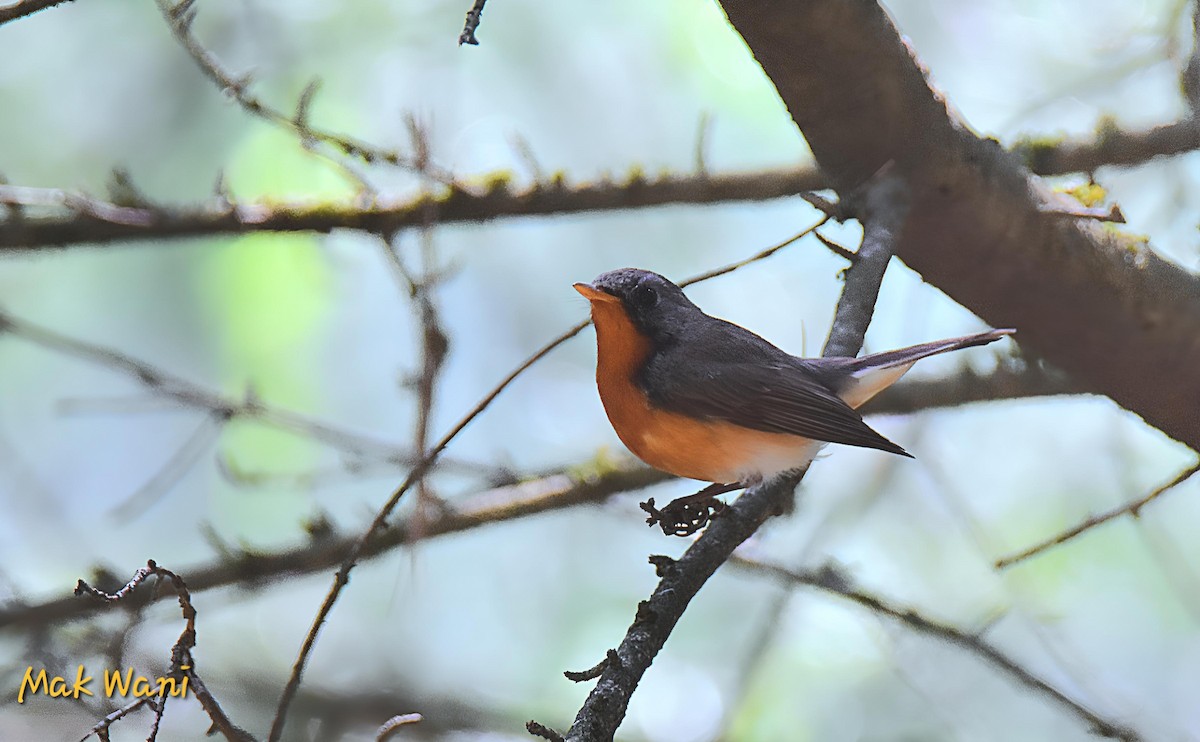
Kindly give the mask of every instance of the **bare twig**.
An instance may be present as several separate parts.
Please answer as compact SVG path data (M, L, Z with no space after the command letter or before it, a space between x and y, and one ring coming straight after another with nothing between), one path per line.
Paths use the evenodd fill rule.
M220 437L227 418L217 415L206 415L194 431L162 466L132 494L112 509L112 515L118 518L125 518L154 504L183 478Z
M639 682L697 592L742 542L751 536L771 515L782 511L806 471L798 471L747 489L687 550L663 575L649 599L640 603L633 622L616 651L618 662L607 662L597 683L581 708L565 738L571 742L595 742L612 739L624 717L630 699ZM873 302L891 255L889 241L900 229L907 211L905 187L892 177L882 177L873 182L865 195L869 220L864 223L864 238L859 258L847 271L846 283L825 348L825 355L855 355L864 335L873 310L866 302Z
M172 571L158 566L153 560L149 560L146 566L139 569L125 585L113 593L104 592L89 585L83 580L78 580L75 596L88 595L110 604L127 600L139 586L152 576L169 583L177 598L185 621L185 628L171 650L170 675L184 678L181 682L190 683L191 690L212 721L212 730L222 733L230 742L253 742L253 737L232 723L212 694L206 688L195 670L195 662L191 653L196 645L196 611L192 604L189 590L183 579ZM168 695L160 693L158 702L153 704L156 714L149 739L155 738ZM107 718L91 732L106 738L108 726L114 721L124 716L127 712L118 715L110 714L113 719L106 724Z
M419 460L409 449L328 423L285 408L273 406L250 394L239 399L221 394L168 372L164 369L114 349L64 335L0 311L0 332L7 332L47 349L71 355L131 376L155 395L187 407L203 411L220 425L234 418L251 420L306 436L349 454L391 462L400 465L410 465ZM441 463L448 468L488 475L497 473L496 469L467 462L447 459Z
M697 275L681 281L678 286L685 287L731 273L753 263L770 257L780 250L798 241L809 234L814 234L817 229L828 221L828 217L824 217L815 224L804 229L799 232L744 259Z
M472 7L467 13L463 30L458 39L459 45L478 45L479 43L475 35L481 20L481 15L487 0L474 0Z
M131 713L148 704L153 708L153 697L142 697L115 710L100 719L84 736L80 738L80 742L84 742L93 736L97 736L102 741L107 739L107 730L115 723Z
M418 713L410 713L406 714L394 716L386 721L376 732L376 738L377 742L384 742L396 734L402 727L423 721L422 715Z
M565 742L563 737L560 733L534 720L531 720L526 723L526 730L533 736L552 742Z
M669 204L759 201L805 194L828 187L828 180L812 167L739 174L672 176L623 184L604 182L571 187L559 179L548 184L539 182L525 192L513 193L506 187L475 194L454 186L434 199L430 210L426 199L402 200L380 197L369 203L296 203L262 202L234 203L227 197L218 197L208 204L164 207L124 206L83 194L63 190L0 185L0 204L15 207L59 207L67 213L35 216L21 212L19 217L0 221L0 250L34 251L71 245L100 245L113 242L156 241L201 236L241 234L262 231L296 231L325 233L342 227L384 234L424 224L427 212L436 224L489 221L502 218L644 208ZM1178 154L1200 148L1200 125L1188 119L1139 134L1116 131L1086 142L1020 143L1014 147L1034 172L1052 174L1092 171L1106 165L1129 166L1143 163L1155 157ZM486 176L486 182L503 182Z
M282 203L275 201L233 203L223 196L198 206L123 206L75 192L0 184L0 205L62 210L67 213L37 216L22 211L19 218L0 219L0 250L34 251L52 247L77 244L97 245L120 241L159 241L163 239L270 231L327 233L336 229L354 229L384 235L407 229L439 224L482 222L501 218L630 209L680 203L700 204L767 200L796 195L826 185L822 176L813 168L713 175L670 175L621 184L605 181L572 186L560 178L514 193L501 175L484 177L491 186L479 194L455 186L435 195L400 199L379 197L368 205L352 202Z
M72 0L20 0L12 4L0 7L0 25L31 15L42 10L62 4Z
M420 236L422 261L421 274L416 276L409 272L401 258L397 236L390 240L381 240L386 256L415 307L421 337L419 367L414 383L417 401L417 412L414 433L414 450L423 458L427 450L436 383L449 349L449 339L444 330L434 300L434 289L439 280L434 264L432 231L426 226ZM438 504L428 487L426 478L422 477L417 483L419 500L423 506Z
M583 682L598 678L609 665L613 663L619 663L620 659L615 650L610 649L606 654L605 658L592 667L582 671L564 671L563 675L568 679L574 682Z
M964 632L948 624L938 622L924 616L913 609L896 606L879 597L854 588L838 570L828 567L813 571L796 571L764 563L736 553L730 560L732 564L759 574L772 576L789 584L808 586L843 597L875 613L891 618L920 633L932 636L973 654L1004 673L1018 683L1051 700L1088 724L1090 729L1100 735L1130 742L1141 739L1133 730L1103 718L1036 675L980 636Z
M300 99L296 114L290 115L269 105L247 91L252 81L249 76L237 77L226 71L214 54L204 47L192 34L191 27L195 17L194 0L182 0L175 5L169 0L155 0L175 39L191 57L205 76L221 91L232 97L247 113L294 132L302 142L317 141L347 156L355 158L369 164L384 163L416 171L419 167L411 157L393 150L381 149L343 135L311 127L307 120L307 110L312 93L308 91ZM436 176L441 182L453 183L453 175L439 171Z
M1139 517L1141 509L1162 495L1185 481L1200 471L1200 460L1197 463L1179 473L1174 479L1156 488L1143 497L1089 518L1076 525L1018 553L996 560L995 567L1003 569L1030 558L1049 549L1062 544L1096 527L1121 516L1128 514L1134 517Z

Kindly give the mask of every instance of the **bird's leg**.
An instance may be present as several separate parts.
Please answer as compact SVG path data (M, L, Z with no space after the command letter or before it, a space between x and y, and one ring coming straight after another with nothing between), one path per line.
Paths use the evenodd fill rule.
M694 494L674 499L662 509L655 508L653 497L639 506L649 514L647 520L648 526L659 525L666 535L688 536L695 533L706 525L711 518L719 516L727 506L722 502L716 499L717 495L744 488L746 485L739 483L714 483Z

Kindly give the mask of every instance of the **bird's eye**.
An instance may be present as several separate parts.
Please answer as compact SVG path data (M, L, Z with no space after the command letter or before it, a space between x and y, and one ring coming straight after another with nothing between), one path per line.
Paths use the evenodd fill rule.
M631 301L639 310L647 310L655 306L659 300L659 296L657 291L653 287L645 285L640 285L634 289L631 295Z

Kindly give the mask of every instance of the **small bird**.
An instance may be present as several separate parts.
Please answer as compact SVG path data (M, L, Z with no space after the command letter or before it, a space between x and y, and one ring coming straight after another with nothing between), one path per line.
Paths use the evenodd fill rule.
M856 409L902 376L918 360L930 355L987 344L1012 334L1014 330L997 330L854 358L801 358L788 354L747 329L704 313L673 283L657 273L627 267L602 274L591 283L575 283L574 288L589 300L597 337L597 387L608 417L620 440L645 463L674 475L713 483L710 494L741 488L808 465L826 443L840 443L910 456L905 450L868 426Z

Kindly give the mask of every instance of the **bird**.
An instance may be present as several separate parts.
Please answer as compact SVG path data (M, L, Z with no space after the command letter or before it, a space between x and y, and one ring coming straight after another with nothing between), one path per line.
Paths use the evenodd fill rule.
M908 452L867 425L856 409L903 376L917 361L928 356L991 343L1015 332L1010 329L998 329L854 358L840 357L802 358L789 354L748 329L704 313L676 284L656 273L631 267L604 272L590 283L578 282L573 287L588 300L597 340L596 382L603 407L618 437L632 453L649 465L676 476L714 483L703 492L718 494L767 481L783 473L805 468L828 442L862 447L910 457Z

